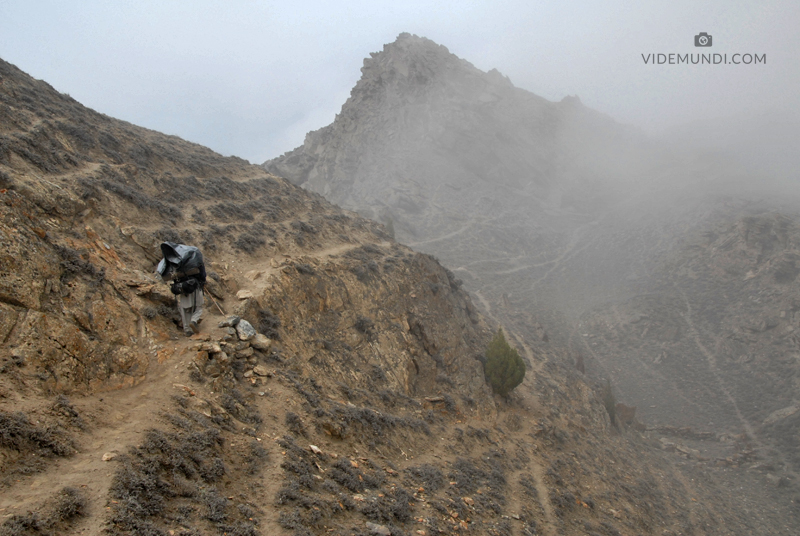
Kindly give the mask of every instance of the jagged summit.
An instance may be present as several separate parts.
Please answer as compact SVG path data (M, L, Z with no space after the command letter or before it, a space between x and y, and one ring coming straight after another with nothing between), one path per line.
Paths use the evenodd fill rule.
M353 95L363 92L368 92L376 86L385 88L386 92L401 95L409 91L419 90L434 85L439 79L451 77L455 75L463 79L471 77L478 81L510 86L510 81L495 69L487 73L483 73L468 62L451 53L446 47L424 37L403 33L392 43L385 45L381 52L371 53L369 58L365 58L361 71L363 76L352 91Z

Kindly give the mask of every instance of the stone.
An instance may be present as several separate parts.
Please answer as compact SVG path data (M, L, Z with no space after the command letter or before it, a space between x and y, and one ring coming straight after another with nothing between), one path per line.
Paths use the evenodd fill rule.
M253 376L254 372L253 370L248 370L242 375L246 378L250 378Z
M258 350L264 351L269 349L272 343L272 341L263 334L257 333L255 337L250 340L250 345L254 348Z
M253 355L254 351L253 348L248 347L235 353L235 357L241 359L245 359Z
M240 300L244 300L249 299L254 297L253 291L245 289L242 289L237 292L237 298Z
M210 354L218 353L222 351L221 346L217 343L212 342L208 342L199 346L199 350L208 352Z
M379 525L371 522L367 522L366 526L370 533L382 536L391 536L392 533L390 529L384 525Z
M222 328L229 327L235 327L240 322L241 318L235 315L232 315L227 318L219 323L218 327Z
M258 365L253 368L253 371L256 375L261 376L271 376L271 374L268 370L264 365Z
M206 372L206 367L209 361L209 353L206 351L199 351L194 358L194 362L200 371L204 373Z
M256 332L252 325L248 321L241 319L236 325L237 334L240 340L247 341L255 337Z
M105 452L102 457L102 461L110 461L117 457L117 454L113 452Z

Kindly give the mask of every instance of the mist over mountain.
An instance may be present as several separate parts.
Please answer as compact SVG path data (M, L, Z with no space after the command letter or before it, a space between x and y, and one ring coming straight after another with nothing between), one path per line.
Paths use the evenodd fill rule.
M512 283L502 291L491 289L496 280L522 273L537 280L563 268L563 255L575 256L575 246L593 248L593 244L577 244L588 235L624 226L651 225L659 214L670 220L663 225L679 224L674 209L684 211L710 194L753 188L740 166L710 152L691 153L678 146L648 139L643 133L584 106L576 96L553 103L516 87L497 71L483 72L428 39L404 34L364 61L362 76L333 124L308 134L304 145L264 164L265 168L358 213L393 226L397 239L440 257L466 281L481 280L470 288L492 295L490 302L498 303L503 293L520 295L526 302L547 300L554 309L565 313L577 299L580 307L606 299L619 283L636 272L651 254L623 247L612 252L602 245L589 274L581 274L568 286L547 285Z
M638 406L638 414L651 427L682 427L701 438L693 446L702 458L717 459L721 466L733 466L731 438L740 437L754 450L751 466L767 473L766 483L796 486L800 459L794 446L800 426L796 402L800 388L800 346L793 334L800 326L794 310L800 201L797 185L797 120L790 114L739 118L688 125L654 139L583 106L575 96L553 103L518 88L496 71L482 72L425 38L404 34L364 61L362 76L333 124L308 134L303 146L263 164L269 170L392 228L399 240L435 255L461 279L486 314L542 346L566 347L570 356L594 378L609 378L626 403Z

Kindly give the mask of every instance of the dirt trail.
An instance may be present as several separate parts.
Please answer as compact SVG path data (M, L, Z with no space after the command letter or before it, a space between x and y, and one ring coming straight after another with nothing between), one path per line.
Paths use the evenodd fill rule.
M756 435L754 429L741 412L723 379L720 371L717 365L716 355L705 347L700 339L699 331L694 324L692 318L692 308L689 300L685 293L682 289L678 289L685 303L687 309L685 314L681 313L681 316L685 321L695 343L698 348L705 357L710 371L714 377L720 389L728 400L747 435L752 439L756 440Z
M697 408L698 410L702 409L697 402L685 396L677 383L655 368L638 354L632 356L647 375L655 379L660 383L670 385L672 394L678 397L687 405ZM584 348L594 359L598 363L609 373L608 367L608 363L601 354L596 353L586 338L577 334L580 326L576 323L569 337L569 344L568 348L572 351L573 340L578 337ZM632 400L634 398L626 394L620 385L614 385L614 387L624 399ZM622 319L616 305L611 307L616 319L621 325ZM612 325L609 329L612 334L618 335L616 328Z
M69 457L57 459L41 473L19 479L15 485L3 491L0 497L0 516L22 514L41 505L62 488L69 486L83 490L88 500L88 516L74 527L83 534L101 534L108 520L103 513L107 508L108 492L116 466L115 461L102 461L105 453L122 454L131 446L141 443L143 432L158 422L160 413L169 406L171 396L180 390L174 386L186 372L185 359L181 354L194 340L168 341L163 347L172 353L172 357L160 365L153 356L147 380L137 386L123 390L101 393L72 401L86 422L88 431L78 439L77 453Z
M538 498L544 514L543 527L543 534L547 536L557 536L555 511L549 499L550 495L544 480L544 471L540 463L532 457L526 469L530 471L534 477ZM544 364L544 360L534 358L533 352L520 335L504 326L509 335L524 349L532 368L532 372L540 372ZM500 326L504 324L492 314L490 305L480 291L473 292L484 307L484 314ZM532 387L533 375L527 373L524 383L528 385L530 394L535 398L534 391ZM517 472L511 480L518 483L521 472ZM515 499L511 504L519 508L519 501ZM522 493L514 493L514 497L519 498ZM527 437L521 437L521 441L527 441Z
M541 464L532 459L529 468L534 478L538 497L545 516L543 522L542 533L546 536L557 536L556 521L556 517L554 509L549 499L550 495L544 480L544 472Z
M108 492L118 463L114 461L103 461L104 454L124 454L129 447L141 444L144 432L159 423L161 413L171 406L171 397L182 392L184 386L189 384L187 368L189 348L198 341L183 338L176 333L176 338L154 346L148 374L143 382L131 388L73 398L72 403L87 424L87 432L77 435L77 452L70 457L54 459L43 472L27 477L22 477L12 486L0 493L0 520L15 514L24 514L45 504L56 492L65 487L73 487L83 490L88 501L88 515L74 525L72 532L93 535L101 535L108 524L109 501ZM345 243L299 256L326 259L357 248L361 245ZM263 261L249 265L238 265L237 271L259 270L262 274L259 280L265 282L281 269ZM204 314L203 332L211 332L222 317L209 301ZM170 357L160 364L156 354L159 350Z
M419 246L433 243L449 239L462 234L472 227L477 223L477 219L471 219L469 222L457 230L442 236L422 241L414 242L404 242L409 247L415 248Z

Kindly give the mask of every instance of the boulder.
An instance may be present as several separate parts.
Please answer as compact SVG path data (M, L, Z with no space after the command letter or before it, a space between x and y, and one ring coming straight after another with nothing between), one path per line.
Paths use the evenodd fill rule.
M257 335L256 331L253 327L248 321L244 320L240 320L236 325L237 335L241 341L248 341L252 339Z

